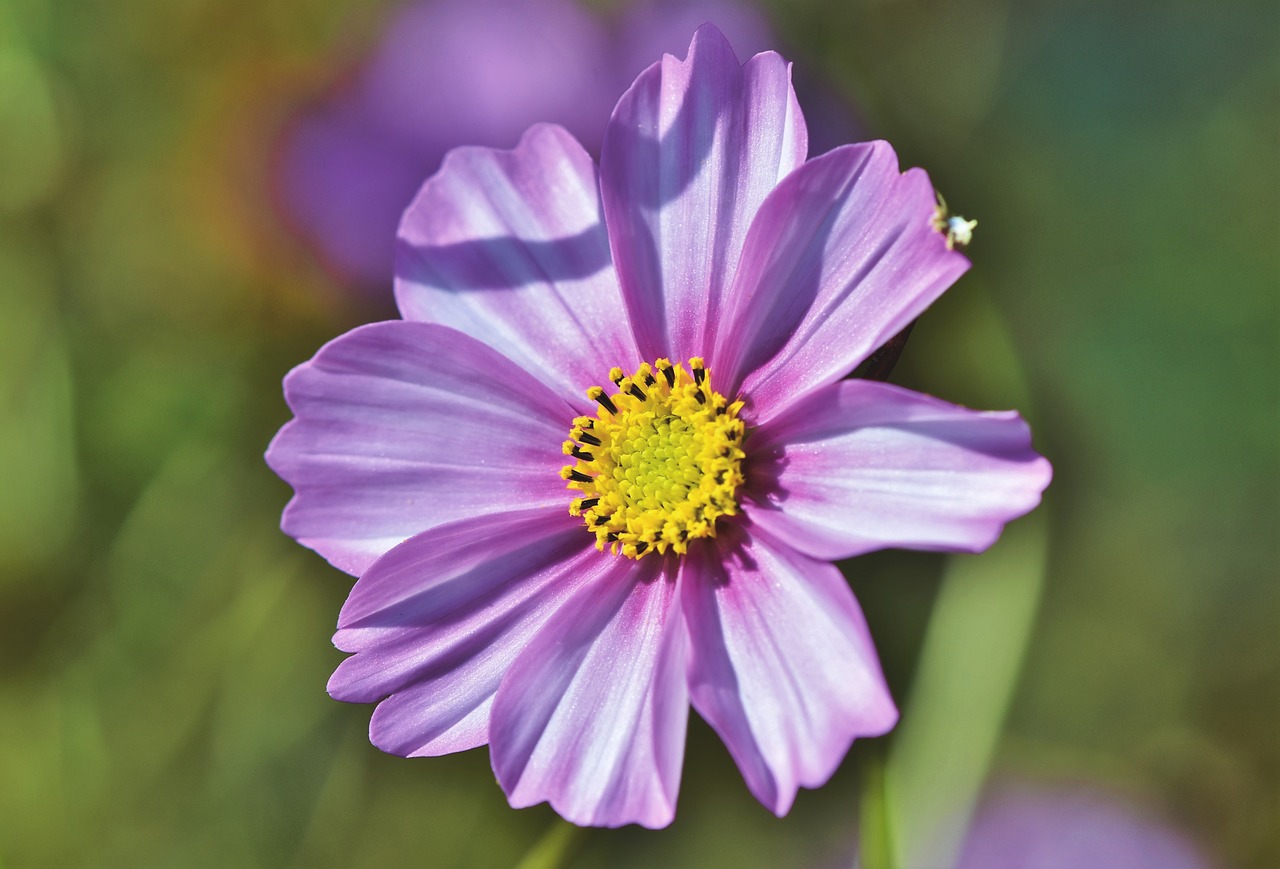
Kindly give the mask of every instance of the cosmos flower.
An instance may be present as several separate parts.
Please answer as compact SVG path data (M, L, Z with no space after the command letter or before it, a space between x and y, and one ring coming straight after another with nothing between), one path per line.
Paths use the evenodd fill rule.
M615 20L607 20L572 0L417 0L396 11L370 57L332 93L297 116L283 138L276 163L277 206L282 215L346 284L385 294L392 275L396 226L424 178L436 171L444 154L458 144L510 147L533 122L550 121L566 127L592 154L597 153L609 113L618 96L642 69L665 51L683 50L691 32L704 21L716 21L739 51L751 54L772 44L766 22L753 4L731 0L646 0L628 4Z
M685 61L667 56L644 71L619 101L605 133L599 167L562 127L535 125L512 151L465 147L452 152L407 210L400 229L396 295L403 320L365 325L333 341L288 376L284 391L295 416L274 439L267 462L296 489L282 521L285 531L359 579L342 610L334 643L349 653L328 684L338 700L378 703L369 732L377 747L404 756L437 755L488 744L497 779L517 808L545 801L578 824L664 826L673 818L690 704L721 735L756 798L781 815L801 788L829 779L855 738L883 734L897 719L863 615L834 561L885 547L978 552L993 543L1005 522L1034 508L1051 472L1016 413L978 413L887 384L841 378L916 317L968 268L968 261L936 227L935 193L923 170L900 173L891 147L881 142L844 146L807 161L806 126L782 58L763 52L741 66L718 29L698 29Z
M1004 781L988 796L967 835L956 869L1074 869L1087 866L1096 869L1209 869L1213 864L1191 837L1175 829L1155 814L1092 785L1065 782L1043 783Z

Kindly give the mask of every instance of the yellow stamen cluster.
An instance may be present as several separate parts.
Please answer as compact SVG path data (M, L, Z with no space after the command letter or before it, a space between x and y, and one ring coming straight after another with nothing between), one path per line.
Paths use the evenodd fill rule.
M570 515L583 517L587 528L595 534L598 548L637 559L653 551L685 553L689 539L714 536L717 518L737 514L736 492L742 481L744 423L737 417L743 402L731 402L711 389L709 373L700 357L689 359L689 370L664 358L642 365L629 378L616 366L609 375L617 390L613 395L595 385L586 394L600 405L595 417L577 417L562 452L577 461L560 472L570 488L582 493L570 505Z

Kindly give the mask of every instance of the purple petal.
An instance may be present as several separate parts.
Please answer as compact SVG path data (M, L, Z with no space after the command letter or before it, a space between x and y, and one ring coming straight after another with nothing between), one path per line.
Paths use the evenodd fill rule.
M574 413L561 399L502 355L454 330L428 324L397 321L367 325L334 340L285 378L285 395L297 417L280 430L267 452L267 462L297 492L284 513L282 529L344 570L355 575L400 541L434 526L470 516L544 506L568 507L560 470L565 460L559 449Z
M565 819L578 824L616 827L634 822L650 828L667 826L674 815L688 712L685 676L686 640L675 581L662 574L663 564L655 557L639 562L609 557L614 569L596 577L557 613L511 667L503 681L494 704L491 727L492 766L512 805L520 808L547 800Z
M437 755L485 744L493 695L510 664L567 596L610 568L613 559L594 550L594 538L562 507L480 517L439 527L407 540L374 563L355 585L341 613L335 646L356 654L343 662L330 679L329 692L337 699L353 702L382 701L372 717L370 737L380 749L402 756Z
M753 462L746 511L754 523L806 553L824 559L844 558L887 547L976 552L991 546L1007 522L1034 509L1051 477L1051 465L1032 449L1029 428L1015 412L976 412L888 384L850 379L813 393L757 431L748 445Z
M839 379L922 312L969 267L966 257L946 248L945 238L932 227L936 201L928 176L918 168L899 175L896 156L887 142L845 146L810 161L782 182L761 207L749 233L717 351L721 382L732 391L741 383L756 421L764 421L799 396Z
M395 293L404 318L449 325L495 348L573 402L585 407L584 389L603 380L613 365L632 368L639 362L615 276L602 220L595 166L575 140L561 128L542 124L531 129L512 152L465 147L451 152L438 174L427 182L405 214L400 230Z
M602 194L614 259L640 349L646 358L705 356L714 368L713 338L751 220L771 189L805 159L807 140L804 120L791 86L789 66L775 53L760 54L741 67L721 32L709 25L697 30L685 61L667 56L640 75L618 104L605 135L601 160Z
M683 600L691 643L690 691L693 705L723 739L755 797L780 816L788 811L799 787L816 787L828 781L856 737L880 735L892 728L898 715L881 673L874 646L857 602L839 571L830 564L811 559L760 533L730 532L710 545L691 551L682 573Z

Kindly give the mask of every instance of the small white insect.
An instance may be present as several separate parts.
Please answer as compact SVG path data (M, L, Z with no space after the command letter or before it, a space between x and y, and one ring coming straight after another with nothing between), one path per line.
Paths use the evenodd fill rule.
M932 222L934 229L945 236L947 250L966 247L972 241L973 231L979 223L975 220L967 220L961 216L949 216L945 200L941 194L935 191L937 199L937 205Z

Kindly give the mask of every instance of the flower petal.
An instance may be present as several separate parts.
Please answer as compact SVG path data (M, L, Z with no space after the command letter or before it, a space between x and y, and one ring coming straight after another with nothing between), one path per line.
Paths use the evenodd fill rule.
M888 384L849 379L809 395L755 433L748 447L755 463L748 486L756 494L744 504L753 522L800 550L820 559L840 559L887 547L976 552L993 544L1005 523L1034 509L1051 477L1051 465L1032 449L1029 428L1015 412L977 412Z
M633 368L639 361L613 268L601 212L595 165L581 147L562 127L541 124L530 129L511 152L471 147L453 150L404 213L398 244L396 298L405 319L447 324L497 349L571 401L584 406L583 390L603 379L612 365Z
M661 574L663 564L654 557L639 562L609 557L615 566L579 592L549 622L508 671L495 699L491 727L492 766L512 805L519 808L547 801L566 819L577 824L615 827L634 822L654 829L669 824L674 815L688 713L685 662L686 639L675 580Z
M799 787L819 787L832 775L856 737L883 735L897 721L897 712L884 681L870 634L851 590L835 566L806 557L762 533L731 528L711 545L692 549L681 578L686 619L691 640L690 692L694 707L721 736L755 797L781 817L789 810Z
M812 160L784 180L763 204L749 232L716 353L720 381L732 392L741 384L755 420L761 423L799 396L839 379L921 313L970 266L963 254L947 249L944 237L932 226L937 201L927 175L917 168L900 175L894 150L885 142L875 142L838 148Z
M267 451L267 462L297 492L284 513L283 530L343 570L356 575L399 541L437 525L478 514L568 503L559 471L565 460L559 449L574 411L546 387L492 349L452 329L429 324L395 321L364 326L332 341L285 379L285 394L296 418L281 429Z
M356 654L342 662L329 681L329 692L337 699L352 702L381 701L370 724L371 741L384 751L403 756L435 755L467 749L487 742L490 706L505 670L566 597L609 568L612 559L594 550L594 538L562 507L486 516L439 527L404 541L372 565L356 583L342 611L334 645Z
M602 195L614 260L642 355L649 359L667 355L674 360L710 355L721 309L752 218L771 189L806 158L807 138L804 120L791 86L789 66L775 53L759 54L741 67L723 34L708 24L696 32L686 61L667 56L642 73L621 99L606 130L601 159Z

